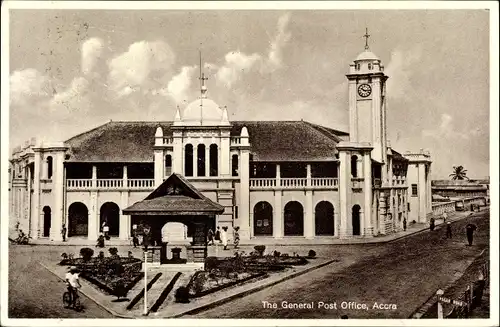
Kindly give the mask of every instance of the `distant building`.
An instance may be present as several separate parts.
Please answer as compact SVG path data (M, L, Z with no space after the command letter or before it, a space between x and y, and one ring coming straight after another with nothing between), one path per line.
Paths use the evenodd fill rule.
M93 243L105 222L109 227L109 235L124 240L131 238L132 226L141 224L138 217L123 215L122 210L143 199L174 172L182 175L208 198L225 207L224 213L217 216L213 227L240 226L240 240L264 238L301 238L306 239L330 237L345 238L369 237L401 231L404 219L425 222L431 211L430 172L431 161L429 152L401 154L393 149L387 139L386 76L380 59L367 47L351 64L347 75L349 99L349 133L302 121L229 121L227 111L208 98L203 78L201 96L183 109L178 108L172 122L110 122L60 143L37 143L34 139L13 152L11 160L10 223L20 222L21 227L34 239L45 238L60 242L62 224L66 224L69 238L82 237Z
M466 197L473 197L480 196L489 197L489 180L432 180L432 194L447 198Z

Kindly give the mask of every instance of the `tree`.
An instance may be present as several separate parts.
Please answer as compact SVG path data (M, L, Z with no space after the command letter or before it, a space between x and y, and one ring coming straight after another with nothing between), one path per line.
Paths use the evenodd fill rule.
M453 173L449 175L452 179L453 180L468 180L470 179L466 176L467 170L465 170L463 166L459 165L461 166L453 166Z

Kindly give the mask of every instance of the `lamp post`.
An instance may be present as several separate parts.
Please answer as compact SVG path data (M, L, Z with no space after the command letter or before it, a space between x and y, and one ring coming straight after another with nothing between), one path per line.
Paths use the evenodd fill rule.
M143 239L144 251L144 308L143 315L148 315L147 298L147 284L148 286L147 277L147 262L148 252L149 236L149 232L150 232L149 228L145 228L144 231Z

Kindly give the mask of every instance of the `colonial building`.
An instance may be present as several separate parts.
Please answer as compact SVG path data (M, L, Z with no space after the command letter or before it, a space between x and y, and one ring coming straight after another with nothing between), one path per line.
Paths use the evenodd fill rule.
M229 121L227 108L222 108L208 98L203 76L201 96L183 109L177 108L173 122L110 122L60 143L38 143L34 140L15 150L11 159L10 220L12 225L17 224L34 239L45 238L60 242L62 224L66 225L68 238L79 237L95 241L104 221L109 227L109 235L124 240L130 239L132 227L141 222L139 217L124 215L123 210L142 200L173 173L180 174L207 198L223 206L225 211L216 217L215 226L239 227L242 241L259 238L347 238L370 237L402 230L403 219L425 222L431 210L430 157L428 153L402 154L392 149L387 139L386 76L380 59L367 47L351 64L347 75L349 100L349 133L302 121Z

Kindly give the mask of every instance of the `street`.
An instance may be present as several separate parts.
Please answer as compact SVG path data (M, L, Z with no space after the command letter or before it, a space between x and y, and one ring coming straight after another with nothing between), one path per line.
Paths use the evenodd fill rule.
M445 239L445 229L440 227L432 232L426 231L392 243L377 246L384 247L383 251L373 251L372 256L360 259L357 263L337 273L332 272L333 264L325 267L207 311L200 313L196 317L207 318L339 318L343 315L353 318L407 318L439 288L447 284L457 269L464 270L465 261L472 258L489 245L489 210L480 213L453 223L453 240ZM475 223L478 227L472 247L466 246L465 225L470 222ZM313 303L315 307L299 309L292 307ZM356 309L364 303L368 309L362 308ZM335 302L337 309L331 308ZM378 308L372 308L376 302ZM320 309L320 302L325 303ZM325 309L328 303L332 305ZM342 304L348 308L342 309Z
M453 240L446 240L444 229L439 226L434 232L425 231L391 243L364 245L329 245L313 247L319 256L340 259L354 264L342 270L336 269L335 263L223 305L187 318L339 318L343 315L353 318L406 318L438 288L444 286L457 270L464 270L464 263L478 254L489 244L489 211L484 211L453 223ZM9 246L9 318L112 318L113 316L82 294L82 302L86 311L79 313L62 307L62 294L65 289L65 284L38 263L59 260L62 252L76 252L81 247L41 246ZM473 247L465 246L465 225L472 221L478 226ZM296 309L308 303L313 303L314 308ZM120 253L126 253L127 247L120 248ZM300 252L308 251L311 246L306 246ZM289 308L281 308L285 300ZM298 250L295 246L285 251ZM262 301L268 301L265 309ZM374 309L374 302L380 307ZM336 302L337 310L332 307ZM342 304L349 308L342 309ZM319 302L324 303L320 309Z

